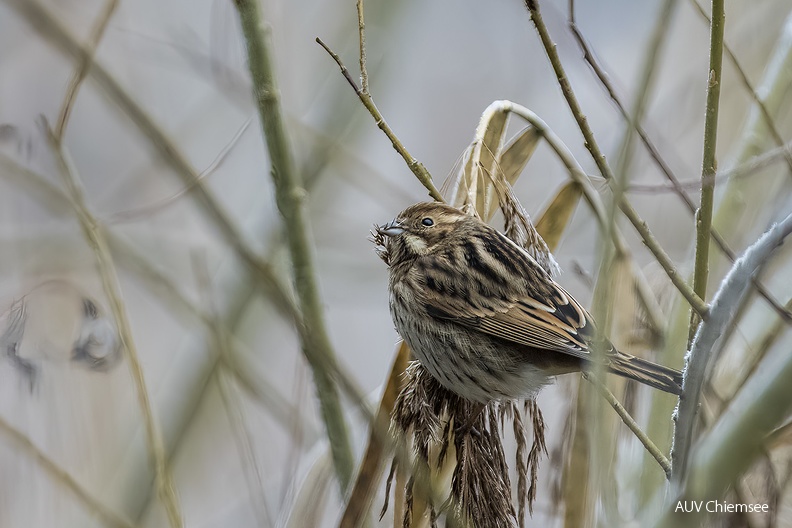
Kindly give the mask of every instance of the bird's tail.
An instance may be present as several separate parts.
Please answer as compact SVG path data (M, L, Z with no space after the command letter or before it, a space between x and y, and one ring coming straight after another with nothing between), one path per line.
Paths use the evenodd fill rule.
M672 394L680 395L682 391L682 372L627 354L617 352L610 360L608 368L611 372Z

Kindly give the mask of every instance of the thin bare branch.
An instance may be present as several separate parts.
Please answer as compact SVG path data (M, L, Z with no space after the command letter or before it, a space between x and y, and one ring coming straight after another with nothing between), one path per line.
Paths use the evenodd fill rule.
M245 132L253 121L252 117L246 120L232 137L203 171L197 175L196 180L181 189L172 195L157 201L158 202L128 210L116 212L106 218L105 222L109 224L114 224L130 222L149 217L154 214L167 208L186 195L201 181L212 175L226 160Z
M616 188L619 193L625 192L633 155L633 139L635 131L644 118L646 107L651 91L661 53L671 26L671 22L678 0L664 0L660 8L646 46L646 52L630 113L626 120L627 124L623 139L618 151L619 155L616 178ZM574 18L570 18L570 24L576 30ZM578 36L582 42L582 37Z
M87 57L80 61L78 67L70 81L63 101L61 107L55 128L55 136L60 139L63 138L70 114L80 86L82 82L86 77L91 66L97 48L103 36L109 22L118 5L119 0L108 0L98 18L91 32L86 49L88 53Z
M751 82L731 48L724 40L723 43L723 51L749 94L758 108L764 122L777 146L783 146L785 142L782 137L769 109ZM712 24L711 19L702 6L695 0L689 0L695 11L705 20L708 25ZM784 157L791 172L792 170L792 152L786 151Z
M668 181L669 185L650 185L632 184L627 188L627 192L646 192L669 191L676 193L691 214L696 215L696 205L684 190L698 190L703 182L708 181L707 177L688 182L682 182L677 178L641 124L630 117L604 69L598 62L572 16L570 20L570 28L584 54L584 58L591 67L603 87L609 95L625 121L632 124L648 152ZM714 181L726 180L751 174L782 158L789 160L792 155L792 144L787 144L776 148L737 167L718 173L714 176ZM792 323L792 313L770 294L764 286L757 278L753 278L752 283L757 292L778 314L788 324ZM736 260L736 254L714 227L710 230L712 239L732 264ZM571 13L574 13L574 1L570 2ZM766 105L762 104L766 114ZM755 100L759 97L754 92Z
M382 130L391 142L394 149L400 154L407 164L407 165L421 183L428 191L431 197L438 201L444 202L443 197L432 181L432 177L424 165L414 158L407 150L386 122L384 118L376 106L371 96L359 88L349 72L338 55L331 50L318 36L315 41L330 55L340 68L342 74L354 90L365 107L373 117L377 126Z
M145 427L147 447L153 463L158 493L166 512L171 528L179 528L183 526L181 508L168 465L164 442L156 419L130 325L113 259L103 232L86 203L81 182L67 152L52 130L47 125L47 132L69 195L86 239L94 253L105 294L108 298L119 336L135 385L139 404Z
M274 521L268 507L259 463L253 445L253 440L243 412L242 403L236 388L231 382L234 376L233 371L227 367L231 362L232 344L231 336L222 322L217 307L209 273L204 255L197 255L192 259L198 284L203 294L217 357L222 368L214 369L214 377L227 416L233 431L239 457L251 498L251 505L259 526L274 526Z
M574 117L580 128L585 140L585 146L590 152L602 175L609 182L614 181L614 175L603 154L599 147L592 131L572 89L560 60L556 47L542 18L537 0L525 0L525 4L530 14L546 53L555 72L563 94ZM679 273L671 259L651 232L645 221L641 219L637 212L624 196L619 202L619 207L638 232L647 247L655 257L671 280L696 313L705 320L709 306L693 290Z
M591 183L587 175L564 143L547 125L542 119L529 109L509 101L500 101L499 103L508 107L510 111L521 117L531 124L545 140L558 157L567 170L572 180L579 184L583 192L584 197L594 213L601 230L607 229L606 209L599 195ZM665 327L665 320L655 298L642 273L634 263L633 259L630 259L637 292L642 305L645 309L652 329L656 332ZM611 234L617 254L621 256L630 256L630 251L620 231L616 229Z
M199 174L173 141L154 121L122 86L100 63L93 61L89 73L108 95L139 129L153 147L172 168L186 187L193 187L197 198L196 203L200 205L241 259L251 270L259 283L270 296L275 305L300 328L301 316L288 289L276 275L271 265L259 257L246 241L245 236L206 185L199 178ZM5 0L5 2L27 20L34 29L54 44L55 49L64 52L78 61L92 60L90 54L50 12L36 0Z
M714 175L707 177L717 184L735 178L742 178L756 175L760 171L776 163L792 153L792 143L787 143L756 156L744 163L728 169L720 170ZM689 180L679 180L675 183L661 184L630 184L626 192L635 193L652 193L674 192L678 190L697 190L702 183L702 179L691 179Z
M54 481L71 491L86 508L90 512L96 514L108 526L119 528L134 528L134 523L112 511L88 493L68 472L53 461L26 436L0 417L0 430L17 446L24 452L31 457L52 477Z
M663 470L668 478L671 472L671 464L669 460L651 440L627 411L608 388L598 379L595 376L584 374L584 376L600 393L613 408L625 424L633 433L646 449L649 454L656 460Z

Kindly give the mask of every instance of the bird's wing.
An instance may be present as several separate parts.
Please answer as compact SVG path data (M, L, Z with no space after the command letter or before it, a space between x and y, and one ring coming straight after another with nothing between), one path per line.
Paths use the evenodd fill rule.
M441 276L432 276L431 271L424 275L424 292L421 299L428 314L434 317L456 323L506 341L539 349L555 351L582 358L590 358L590 345L595 337L594 324L588 312L567 292L542 270L536 276L539 280L525 280L525 272L534 273L534 269L519 270L507 286L497 287L490 278L471 273L466 276L465 285L452 288L453 281ZM423 267L426 271L443 267L429 265ZM531 266L539 266L530 261Z
M506 341L535 348L556 351L583 358L590 358L589 345L593 338L594 329L590 318L583 308L570 296L559 288L560 296L551 300L545 299L541 302L531 298L525 298L495 310L485 310L492 312L488 314L479 313L485 311L472 306L465 307L461 302L456 302L451 305L436 296L428 296L426 304L427 312L432 316L454 322L490 335Z

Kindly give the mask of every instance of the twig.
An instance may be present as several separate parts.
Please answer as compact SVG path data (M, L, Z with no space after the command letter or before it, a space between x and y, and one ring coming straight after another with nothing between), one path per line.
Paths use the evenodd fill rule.
M570 30L581 49L585 61L591 68L600 82L601 86L606 90L622 116L628 123L632 123L640 130L641 124L631 119L625 107L612 84L608 75L591 50L576 21L574 8L575 4L574 0L570 0L569 11L570 14L568 24Z
M112 511L88 493L68 472L53 461L26 436L11 425L4 418L0 417L0 428L11 441L18 446L38 463L56 482L70 490L87 509L98 516L106 525L121 528L134 528L134 523Z
M726 402L724 407L728 406L729 402L738 394L741 388L745 385L769 352L783 334L785 328L783 319L775 319L756 344L749 348L755 351L750 358L746 358L746 362L741 368L739 381L735 385L735 389L731 397ZM786 303L787 309L792 309L792 299Z
M755 89L730 46L723 40L723 50L735 71L759 110L766 125L777 146L781 146L785 143L766 104ZM712 23L710 17L697 0L689 0L694 8L710 26ZM791 172L792 170L792 152L788 151L783 155Z
M671 455L673 466L672 477L674 485L679 485L685 480L692 441L693 427L695 423L702 389L710 360L721 343L721 338L726 326L731 323L733 314L748 287L750 277L765 263L772 252L792 230L792 214L772 227L750 247L745 252L729 271L713 300L711 318L700 325L686 358L682 395L675 413L676 424Z
M584 374L583 376L594 386L613 408L625 424L633 433L636 437L644 446L649 453L659 464L668 478L671 474L671 464L669 460L652 441L612 393L599 379L592 375Z
M277 205L284 222L292 263L293 279L299 302L305 331L301 333L303 350L312 369L321 410L327 431L336 472L342 493L349 487L353 468L353 459L351 445L337 388L331 375L336 359L326 328L322 305L319 295L304 203L306 195L296 170L281 113L279 95L258 0L237 0L235 4L238 11L247 48L248 64L253 82L253 88L270 159Z
M407 164L410 169L435 200L443 202L444 200L441 194L432 181L431 175L421 162L415 159L407 150L389 126L373 101L372 97L366 92L360 89L343 63L338 55L331 50L318 36L316 41L333 59L339 67L343 76L352 87L365 107L373 117L377 126L382 130L391 142L394 149L400 154Z
M123 238L99 225L103 230L112 254L122 268L126 268L142 279L144 283L150 286L149 291L166 303L176 302L179 308L184 309L197 318L211 331L212 319L191 302L187 297L166 275L161 269ZM0 153L0 167L6 169L1 172L4 177L14 176L16 182L23 183L32 191L28 194L39 201L42 205L53 209L62 207L68 211L72 210L69 198L64 192L38 173L25 168L10 158ZM227 366L237 378L240 384L259 402L266 408L279 423L286 424L294 415L295 408L287 401L264 379L256 376L249 369L243 370L232 361ZM216 366L211 366L212 373Z
M543 21L537 0L525 0L525 4L530 14L546 53L555 72L563 94L574 117L580 128L585 140L585 146L590 152L603 177L610 182L614 180L614 175L600 149L592 131L572 89L562 65L556 48ZM624 196L619 202L619 207L638 232L647 247L655 257L671 280L696 313L705 320L709 306L698 296L679 273L668 255L629 202Z
M668 164L662 157L658 149L651 140L641 123L632 118L626 109L604 69L591 51L585 38L576 23L572 16L569 23L570 29L584 54L584 59L592 69L601 85L608 94L625 121L632 124L652 158L670 182L671 190L676 190L682 199L689 207L691 211L695 211L695 207L691 199L678 188L680 184ZM700 180L696 180L693 187L697 189L700 185ZM628 191L632 191L637 185L629 186Z
M363 0L357 0L356 4L358 21L359 39L359 59L360 73L362 92L366 94L370 94L369 89L368 75L366 63L366 51L365 28L364 13Z
M61 140L66 128L73 104L80 86L87 75L93 61L93 57L111 18L117 7L119 0L108 0L98 18L91 32L87 46L88 56L80 60L78 67L70 81L66 94L62 103L55 129L55 136Z
M630 106L631 112L625 124L623 135L619 146L615 174L610 182L613 198L609 203L609 224L611 229L616 229L619 204L625 200L625 192L629 183L634 153L635 126L643 121L648 100L650 96L656 75L657 65L665 43L674 9L677 4L676 0L662 0L658 13L653 19L652 30L645 46L637 81L637 86ZM613 304L609 301L618 280L619 259L615 258L609 244L604 244L600 250L601 258L594 294L595 319L605 328L611 327L610 316L617 317L611 308ZM592 473L598 477L591 481L595 489L614 476L610 464L603 464L603 459L615 456L614 448L606 452L603 447L607 444L607 433L603 424L608 423L608 417L601 405L596 406L590 405L590 410L599 412L591 418L593 429L599 435L588 453L590 461L580 460L580 464L590 463ZM649 454L659 463L667 479L670 474L670 463L660 450L638 426L624 408L600 381L605 369L603 362L597 361L588 378L596 380L595 386L644 446ZM618 513L606 508L606 515L610 512L608 524L616 524ZM574 27L574 11L570 11L571 23ZM595 347L595 352L602 353L601 347ZM665 328L662 328L662 339L665 339Z
M699 189L702 183L702 178L689 182L680 182L660 153L641 124L630 117L608 76L591 51L584 37L575 22L574 15L570 20L570 28L583 52L585 59L625 120L633 125L648 152L669 182L668 186L632 184L628 187L627 192L655 192L655 190L667 190L675 192L683 202L691 214L696 215L696 205L683 189ZM792 159L792 145L787 144L754 158L756 165L752 166L750 161L738 167L716 174L715 180L746 175L762 168L782 157L788 160ZM787 324L792 323L792 313L770 294L758 279L754 278L752 282L756 290ZM732 264L737 256L714 227L711 231L712 239ZM762 105L764 115L768 112L766 106L758 97L754 91L752 96ZM570 2L570 12L574 14L574 2ZM739 65L734 58L734 66L740 71ZM724 45L724 50L728 52L728 47ZM748 84L749 90L753 88Z
M639 84L632 106L632 119L627 120L625 132L619 150L619 156L616 175L612 182L613 199L610 205L610 213L609 224L611 230L616 228L617 205L625 199L625 194L629 181L630 168L633 156L633 139L635 126L642 121L661 49L670 26L669 21L672 15L676 0L664 0L646 48L647 52L643 61ZM598 312L607 318L611 312L605 300L611 289L607 285L611 284L612 274L616 263L610 248L605 247L602 252L602 256L599 274L602 284L599 279L596 284L604 286L595 288L595 300L599 299ZM570 9L571 26L575 27L574 16L574 9ZM570 0L572 8L575 1ZM603 324L609 324L606 318Z
M670 22L677 4L677 0L664 0L655 21L654 26L646 47L646 56L643 63L634 101L631 107L631 112L627 119L627 125L623 140L618 151L620 155L617 167L616 181L619 192L623 193L627 186L627 177L629 173L633 151L633 136L640 123L643 121L647 102L655 75L658 61L669 30L671 26ZM570 18L570 25L577 30L574 18Z
M637 88L632 105L631 119L627 120L622 140L618 150L619 156L614 179L610 182L613 195L613 199L609 204L608 230L614 230L617 225L617 205L623 200L629 181L630 169L633 157L634 147L633 143L635 125L642 121L654 78L657 63L666 37L676 0L664 0L660 9L660 14L656 17L643 59ZM618 264L617 259L608 244L600 250L601 256L598 277L594 291L594 307L597 312L596 317L604 329L610 327L609 318L612 312L609 308L610 304L607 300L613 290L612 286L613 274ZM570 26L576 29L574 14L574 0L570 0ZM595 376L602 373L594 371Z
M251 270L259 283L271 297L274 304L300 328L301 316L289 292L276 275L270 264L261 259L246 242L243 234L209 189L199 178L198 173L172 140L135 101L99 62L92 61L89 74L150 141L152 146L174 170L185 186L193 186L198 198L197 202L209 216L241 259ZM88 51L37 0L4 0L7 4L23 16L36 31L54 43L57 50L62 51L79 61L92 60Z
M700 206L696 215L696 235L693 289L700 298L706 299L707 282L709 274L709 252L714 202L714 177L717 167L716 151L717 143L717 132L722 71L723 40L725 21L724 0L712 0L712 21L710 27L710 48L706 106L705 114ZM692 340L700 320L697 314L691 314L689 333L689 342Z
M753 211L760 210L767 200L772 199L784 184L789 182L788 176L784 181L776 177L761 185L757 185L739 180L730 180L719 196L719 203L712 222L720 232L732 239L734 244L747 245L752 241L746 240L746 222ZM792 81L792 15L789 15L783 25L778 40L765 69L757 94L770 115L780 115L785 108L789 86ZM730 150L736 153L733 157L735 164L743 163L760 153L769 139L769 129L758 106L754 104L748 115L738 145ZM713 267L718 263L712 262Z
M529 109L509 101L501 101L492 104L501 104L510 111L521 117L531 124L545 140L558 157L569 173L571 179L580 185L587 202L592 209L599 224L599 228L606 232L607 226L606 209L599 195L592 185L588 177L564 143L547 125L542 119ZM641 272L631 259L637 293L642 305L645 309L652 328L656 332L665 327L665 319L651 290ZM617 229L611 233L612 239L618 255L623 256L629 256L630 252L621 232Z
M639 120L630 116L611 83L607 74L597 61L595 56L591 51L582 33L577 25L575 15L575 0L569 0L569 27L582 50L586 61L590 66L604 88L610 96L623 118L630 126L634 127L650 154L666 175L676 191L677 180L661 156L658 149L653 145ZM654 294L650 290L642 281L637 284L640 298L654 298ZM655 37L653 41L659 40L663 32L659 21L655 28ZM688 197L679 191L691 210L694 211L693 203ZM667 16L671 6L666 3L662 13L661 20ZM644 82L648 82L648 75L643 75ZM628 186L624 192L631 190L634 186ZM699 183L695 182L697 188Z
M214 377L226 415L232 430L242 468L247 483L256 520L260 526L273 526L274 522L268 507L259 463L253 448L253 440L242 409L242 403L236 388L232 384L230 378L234 376L232 369L228 368L231 362L231 336L220 318L206 261L205 255L194 255L193 264L199 288L203 293L210 325L210 331L217 351L216 356L222 368L214 369ZM292 417L298 420L299 414Z
M94 253L105 294L108 298L119 336L135 385L139 404L145 427L147 446L154 465L158 494L163 504L171 527L176 528L184 526L178 497L174 488L167 460L164 442L155 417L141 364L137 352L113 259L103 232L86 203L81 183L74 167L63 146L48 125L46 130L55 154L71 200L86 239Z
M143 218L147 218L151 215L163 210L190 192L198 182L207 178L215 172L226 160L253 120L252 116L244 122L232 137L203 171L197 175L196 180L179 190L175 193L154 203L127 210L118 211L109 216L104 220L109 224L114 224L130 222Z
M752 158L746 162L730 169L720 170L714 175L707 178L717 184L735 178L741 178L755 175L759 171L783 159L792 153L792 143L787 143L779 147L776 147ZM675 183L647 184L629 184L627 191L631 193L649 193L674 192L678 189L683 190L696 190L702 185L702 179L679 180Z

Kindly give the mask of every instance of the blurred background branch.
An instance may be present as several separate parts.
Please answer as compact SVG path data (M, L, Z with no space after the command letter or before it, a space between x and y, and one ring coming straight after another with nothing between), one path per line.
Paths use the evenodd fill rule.
M36 460L54 480L74 494L90 511L100 517L103 523L116 528L132 528L134 524L110 510L99 501L93 497L61 467L51 460L22 433L0 418L0 427L4 435L8 438L23 451Z
M248 63L253 81L253 89L271 163L270 171L275 187L276 202L285 226L291 258L293 278L300 306L302 331L301 336L303 350L312 368L318 397L341 490L345 492L350 483L353 467L351 447L337 389L331 374L335 369L336 359L326 328L316 280L312 243L308 230L305 208L306 192L302 187L295 167L280 108L280 93L275 79L271 55L269 51L258 0L238 0L236 3L247 47Z
M158 421L154 414L149 392L133 335L125 304L123 300L116 268L106 240L96 219L87 206L82 184L74 166L58 137L45 121L44 126L59 166L72 205L80 223L85 239L93 251L105 294L109 300L112 314L119 334L120 344L134 381L138 400L145 427L147 445L154 469L157 493L165 508L171 528L181 528L184 523L178 496L174 486L166 457L164 444Z

